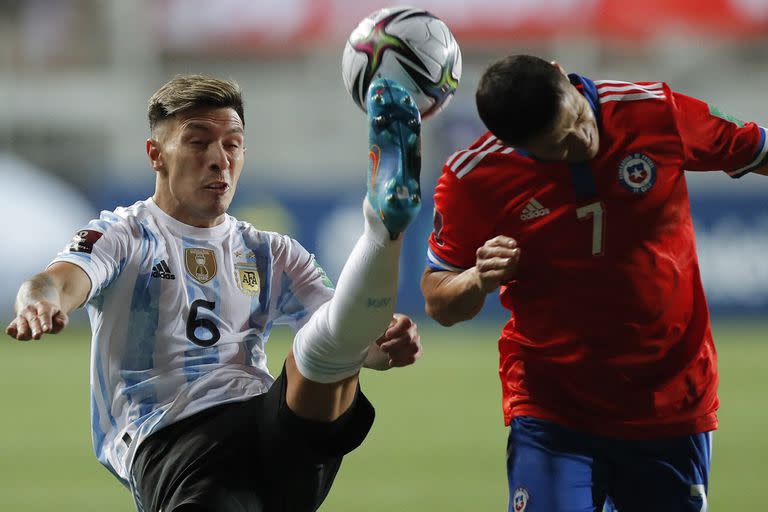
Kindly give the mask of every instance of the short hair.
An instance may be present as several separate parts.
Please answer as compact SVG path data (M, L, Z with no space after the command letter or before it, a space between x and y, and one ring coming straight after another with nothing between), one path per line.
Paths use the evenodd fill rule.
M553 128L558 116L563 95L563 82L565 78L558 68L543 59L528 55L512 55L501 59L491 64L482 75L476 93L476 103L479 116L489 131L505 143L512 144L520 144L545 133Z
M241 88L236 82L229 80L223 80L211 76L198 74L191 74L187 75L177 75L158 89L149 99L148 114L150 130L154 130L155 126L162 121L179 115L200 107L225 108L231 108L235 110L244 126L244 108Z

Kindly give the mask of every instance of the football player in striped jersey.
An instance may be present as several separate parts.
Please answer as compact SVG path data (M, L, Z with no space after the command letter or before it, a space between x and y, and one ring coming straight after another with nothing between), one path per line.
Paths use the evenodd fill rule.
M486 70L475 93L479 114L489 131L447 160L435 192L435 228L429 240L428 260L422 283L428 314L445 326L471 319L481 310L487 294L498 289L502 303L512 313L499 338L504 417L509 426L508 473L511 512L593 512L611 501L619 511L705 511L712 431L717 428L717 368L708 312L700 278L684 171L723 171L735 179L750 172L766 174L768 147L765 128L730 117L711 105L675 91L663 82L594 81L578 74L565 74L559 64L522 54L501 59Z
M145 148L157 182L153 197L106 213L82 228L46 270L23 284L17 296L16 313L6 332L18 340L37 339L65 328L70 310L87 305L93 333L91 367L92 436L97 459L132 491L139 511L236 512L315 511L326 497L344 455L362 443L373 422L373 408L358 387L358 374L363 365L379 369L412 364L420 356L420 340L414 323L405 315L394 315L402 234L419 209L420 117L412 98L395 83L377 81L371 86L368 109L371 151L381 155L369 168L368 193L364 201L364 230L344 267L335 290L315 258L291 237L261 230L226 214L244 166L244 111L238 84L206 76L191 75L174 77L151 97L148 114L151 134ZM293 346L277 379L268 370L264 347L273 326L285 323L296 330ZM410 190L403 198L390 196L393 190Z

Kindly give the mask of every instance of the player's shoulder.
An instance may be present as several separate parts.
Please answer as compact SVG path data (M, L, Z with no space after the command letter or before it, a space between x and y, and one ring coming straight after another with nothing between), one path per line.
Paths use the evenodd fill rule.
M233 230L239 235L241 235L250 239L257 240L262 243L273 243L283 241L288 236L275 231L262 229L247 221L238 219L231 215L227 214Z
M493 173L500 167L512 166L524 163L525 158L514 148L505 144L491 133L487 131L466 148L457 151L448 157L443 166L443 177L451 180L462 181L474 181L488 173Z
M130 247L133 240L144 237L149 239L150 235L145 234L140 218L143 217L141 200L133 205L126 207L121 206L111 210L102 210L97 218L93 218L84 226L79 229L65 249L65 252L74 253L83 253L92 254L94 247L112 247L119 245Z
M597 97L602 109L611 108L645 108L666 105L670 99L672 91L666 82L641 81L635 82L615 80L594 80Z
M142 220L150 215L145 201L138 201L132 205L128 206L119 206L112 210L104 210L100 211L98 218L92 219L88 224L86 229L99 232L105 234L117 235L122 234L127 236L138 235L141 230Z
M152 208L151 210L152 198L140 200L128 206L118 206L112 211L102 211L100 216L101 218L115 222L121 222L140 221L153 215Z
M667 135L675 132L675 101L673 92L667 83L646 81L633 82L614 80L595 80L596 98L599 104L602 127L607 133L625 134L629 131L643 131L648 137L654 134Z
M257 249L261 251L268 251L275 255L294 249L303 249L300 243L289 235L269 230L261 229L249 222L229 216L234 231L243 238L245 244L253 249Z

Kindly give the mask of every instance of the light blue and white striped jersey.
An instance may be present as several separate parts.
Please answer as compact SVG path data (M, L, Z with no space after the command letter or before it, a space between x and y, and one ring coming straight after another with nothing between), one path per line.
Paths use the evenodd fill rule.
M91 221L54 260L75 263L87 273L92 283L87 305L92 331L91 372L92 437L97 458L127 486L133 455L143 439L156 430L210 407L227 402L241 401L267 391L274 381L267 368L264 347L273 324L287 324L298 330L318 307L330 299L333 293L330 281L314 259L298 242L284 235L259 230L228 215L223 223L211 228L197 228L183 224L162 211L151 198L111 212L102 212L99 219Z

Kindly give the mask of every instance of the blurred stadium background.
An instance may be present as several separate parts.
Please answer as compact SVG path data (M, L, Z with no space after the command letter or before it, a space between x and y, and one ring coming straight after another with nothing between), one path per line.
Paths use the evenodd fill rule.
M248 158L232 213L260 227L290 233L316 254L334 278L361 228L359 214L367 161L365 120L343 89L339 68L344 39L360 19L381 6L402 3L353 0L0 0L0 174L10 196L0 204L4 250L0 252L0 320L9 321L17 285L48 262L82 224L102 210L148 197L155 179L145 160L146 100L152 92L175 73L204 72L237 79L245 90ZM449 23L463 49L464 71L459 91L449 108L425 124L423 188L430 191L446 157L482 132L472 104L475 84L488 61L511 52L527 52L559 60L566 69L603 79L668 81L675 89L712 102L736 117L768 125L768 0L427 0L404 2L426 8ZM505 509L504 446L496 372L495 339L504 313L492 299L478 322L448 330L421 318L426 355L417 366L389 375L367 375L365 383L379 410L379 419L367 443L348 460L323 511L501 510ZM688 174L703 277L715 323L722 376L721 431L716 434L710 500L711 510L761 510L768 469L767 418L768 356L768 179L751 175L735 182L722 174ZM35 344L0 343L0 394L3 406L0 446L0 511L131 511L131 498L94 459L90 447L88 417L88 335L84 315L77 314L71 334ZM431 204L427 200L417 225L407 236L401 279L400 310L422 318L423 305L418 286L431 220ZM286 333L279 333L270 348L276 367L287 350Z

